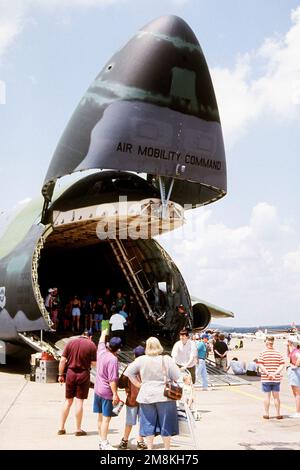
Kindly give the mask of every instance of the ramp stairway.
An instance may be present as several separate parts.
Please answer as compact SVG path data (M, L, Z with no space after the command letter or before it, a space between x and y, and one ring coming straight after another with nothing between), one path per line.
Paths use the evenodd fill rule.
M230 374L216 367L215 362L210 359L206 359L206 365L208 376L208 380L209 386L214 387L220 386L247 385L252 383L246 379L246 376L238 376ZM118 352L118 356L120 364L120 373L130 363L134 360L133 348L138 345L135 341L129 340L125 348ZM164 349L164 353L171 355L172 346L170 342L164 340L163 338L159 338L162 345ZM201 386L195 383L195 389Z
M206 365L208 376L208 382L210 386L239 385L246 385L250 383L250 382L241 377L234 375L228 373L216 367L215 362L209 359L206 359Z
M158 321L154 312L153 312L148 300L147 295L152 292L152 287L146 274L132 246L128 243L124 243L120 239L116 238L117 239L109 239L109 243L122 271L125 276L144 316L148 320Z
M219 386L246 385L251 383L244 378L229 374L218 368L212 360L206 358L206 364L208 375L208 384L213 387ZM18 334L21 340L33 349L39 352L47 352L53 355L56 360L59 360L61 356L63 348L57 346L49 342L30 332L19 332ZM120 374L124 371L128 364L134 360L134 355L132 349L137 345L134 342L118 352L119 366L119 370ZM91 368L91 382L95 384L96 368ZM166 353L170 355L170 345L161 340L163 344ZM195 386L197 389L197 384Z

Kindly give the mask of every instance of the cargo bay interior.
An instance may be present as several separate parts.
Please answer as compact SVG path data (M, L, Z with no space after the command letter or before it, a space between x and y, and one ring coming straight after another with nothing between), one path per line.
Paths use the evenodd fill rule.
M40 254L38 270L38 275L40 290L44 300L50 287L57 287L63 309L76 294L80 298L90 293L96 298L103 297L107 288L111 289L112 296L114 300L118 291L127 294L127 299L133 294L136 310L134 330L144 331L146 333L155 331L155 327L164 327L163 322L153 324L152 318L147 321L144 313L148 306L159 317L165 315L167 301L167 297L174 295L172 283L171 268L162 257L162 249L155 240L119 240L120 247L116 246L116 240L100 241L96 235L96 222L89 221L63 227L57 228L48 237ZM136 295L137 287L129 271L133 271L136 278L145 295ZM167 292L162 292L157 286L165 284ZM129 262L129 269L124 260L124 256ZM139 302L141 298L149 304ZM119 252L121 246L123 253ZM174 297L179 298L179 294ZM62 329L60 324L58 329Z

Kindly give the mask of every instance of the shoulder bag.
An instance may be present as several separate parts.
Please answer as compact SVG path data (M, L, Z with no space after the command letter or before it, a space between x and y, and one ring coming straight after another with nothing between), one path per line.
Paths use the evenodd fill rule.
M167 380L167 372L165 364L164 358L162 355L162 365L164 376L165 385L164 388L164 396L170 399L175 400L180 400L182 396L182 387L177 383L175 381Z

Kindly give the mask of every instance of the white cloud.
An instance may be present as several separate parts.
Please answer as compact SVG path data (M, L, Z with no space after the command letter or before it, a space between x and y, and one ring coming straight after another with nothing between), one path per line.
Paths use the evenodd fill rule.
M244 133L251 122L267 113L286 119L296 119L300 121L300 69L299 65L300 49L300 6L291 13L292 26L285 36L277 36L266 39L259 49L243 56L239 57L233 69L223 68L213 68L212 76L218 100L224 132L227 143L232 144ZM257 77L257 70L261 70L261 74ZM262 64L259 68L258 63Z
M42 7L48 7L52 8L61 7L75 7L79 6L88 7L103 6L103 7L122 1L126 1L124 0L28 0L34 5L36 5Z
M224 132L226 145L231 145L242 135L246 132L250 123L267 113L286 119L300 119L300 69L299 65L300 49L300 6L291 13L291 27L285 35L272 37L265 40L259 49L238 58L233 69L217 67L211 70L219 106ZM26 15L30 8L51 8L55 9L76 7L80 8L99 7L105 7L120 1L124 2L128 0L0 0L0 58L24 27ZM169 0L177 5L183 5L189 0ZM259 65L260 75L257 73Z
M22 31L26 20L26 15L30 9L34 7L47 8L55 8L86 7L84 8L93 7L105 7L118 2L127 0L0 0L0 57L6 52L8 48Z
M299 248L295 251L287 253L285 257L284 258L284 265L287 271L293 272L296 273L300 273L300 247L297 247Z
M189 1L190 0L170 0L170 3L175 5L176 6L180 6L178 7L186 5Z
M4 54L9 46L10 46L16 37L21 31L23 27L24 15L24 8L20 0L0 0L0 56Z
M291 231L291 227L287 225L280 222L278 214L276 208L266 203L259 203L253 208L250 221L250 225L253 231L253 236L262 240L268 240L272 242L276 241L278 234L282 235Z
M33 198L27 197L23 199L19 201L18 200L17 206L19 205L23 206L21 205L25 205L29 203L32 199Z
M297 306L300 302L300 277L295 277L295 270L300 271L300 250L293 252L295 241L295 232L293 226L289 225L282 221L275 207L264 202L256 205L250 215L248 224L234 229L223 224L212 222L213 212L205 208L197 209L192 216L194 223L193 231L187 238L187 231L183 236L173 233L166 234L158 240L169 252L183 274L191 293L206 300L234 311L236 315L236 322L241 325L259 324L263 323L276 324L284 323L281 316L284 308L297 314L300 320Z

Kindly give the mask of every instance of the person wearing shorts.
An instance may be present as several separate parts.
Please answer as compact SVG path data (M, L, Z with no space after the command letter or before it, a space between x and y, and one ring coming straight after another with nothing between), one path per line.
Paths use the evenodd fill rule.
M137 397L137 402L139 403L140 431L140 435L145 437L149 451L153 449L153 443L155 435L161 435L164 445L165 450L169 450L171 443L171 437L179 433L178 419L177 414L176 401L164 396L164 389L166 381L177 381L180 377L180 370L171 357L167 355L162 356L163 348L158 339L154 337L149 337L146 342L145 355L137 358L128 366L124 373L139 390Z
M87 433L81 429L81 425L83 413L83 401L87 399L90 385L90 370L91 366L96 364L96 345L91 341L91 337L88 331L84 331L83 335L70 340L64 349L59 365L59 382L62 383L65 381L65 395L66 399L63 408L61 418L61 425L58 434L62 435L66 434L65 425L71 407L73 403L74 397L76 400L76 436L83 436ZM64 373L66 365L68 367L65 380Z
M72 301L71 313L72 317L72 331L75 331L76 328L78 332L80 329L80 325L81 307L81 303L78 297L78 296L75 295Z
M117 386L119 377L118 370L118 360L117 355L122 343L120 337L112 337L109 342L108 347L106 347L105 341L108 331L106 330L102 330L98 346L97 357L97 367L94 391L94 399L93 412L98 414L98 430L100 439L99 450L109 450L114 449L109 443L107 439L111 417L115 416L113 412L113 408L120 401L117 391Z
M287 369L288 380L292 390L293 395L295 399L296 412L288 417L300 419L300 339L296 336L291 335L288 339L287 350L288 356L290 363Z
M280 384L282 377L280 373L283 369L285 364L282 354L278 352L274 349L274 336L266 336L266 348L259 356L257 363L261 372L261 376L262 390L265 395L264 405L265 413L263 416L264 419L269 419L270 397L273 396L276 412L276 419L282 419L283 417L280 413L280 400L279 396L280 390Z
M135 387L124 373L120 377L118 384L119 388L125 388L126 394L127 395L126 402L126 422L123 437L119 446L119 449L125 450L128 446L128 440L133 426L137 424L139 413L139 406L136 400L139 390L139 388ZM138 434L137 439L137 450L146 450L147 446L144 441L144 438ZM145 354L145 348L142 346L137 346L133 351L135 358L139 357Z
M95 393L94 397L93 410L94 413L102 414L105 418L110 418L114 416L113 409L113 401L110 399L106 399L100 396Z

